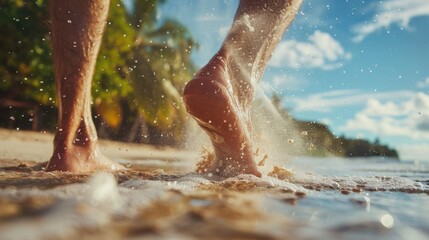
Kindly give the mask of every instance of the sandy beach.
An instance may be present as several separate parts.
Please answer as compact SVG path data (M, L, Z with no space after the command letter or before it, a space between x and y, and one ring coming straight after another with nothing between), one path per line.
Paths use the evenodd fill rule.
M189 162L184 164L184 159L198 159L198 153L182 151L166 148L160 149L150 146L101 141L102 151L111 158L123 163L133 170L113 173L77 174L55 172L47 173L35 167L48 160L52 150L53 134L21 131L0 130L0 197L2 203L0 209L0 235L2 239L74 239L78 236L87 239L117 239L137 237L179 239L199 238L270 239L288 235L281 225L286 224L286 219L269 217L261 208L261 195L274 194L289 204L293 204L306 193L274 186L265 191L266 183L249 178L212 182L200 175L192 172ZM63 221L61 231L55 225L57 220ZM134 190L131 196L123 196ZM23 226L25 231L17 230Z
M295 169L290 171L279 167L260 178L249 175L240 175L233 178L221 179L205 174L195 173L195 163L201 158L200 153L167 148L159 148L143 145L101 141L102 151L111 158L127 166L130 170L121 172L76 174L60 172L44 172L39 165L48 160L52 150L53 134L22 131L0 130L0 239L210 239L376 239L382 236L391 239L406 239L410 236L419 240L429 231L425 226L429 219L419 213L427 208L429 190L426 182L412 178L425 179L427 169L421 166L409 165L405 172L415 171L414 177L405 177L403 172L393 172L389 162L373 166L374 175L327 175L311 172L306 164L314 165L314 161L331 161L320 159L298 160L306 170ZM333 160L338 171L344 171L352 166L347 160ZM355 162L356 169L369 166L365 159L361 164ZM383 166L384 171L377 170L377 166ZM400 221L412 224L401 226ZM300 164L290 163L292 168ZM408 208L398 208L399 204ZM393 160L392 164L400 164Z
M29 131L0 129L0 152L1 166L13 166L17 161L39 163L48 161L53 151L53 134L44 132L41 133ZM174 162L182 159L197 158L199 153L186 151L181 151L167 147L163 148L157 148L153 146L138 144L125 143L102 140L100 142L101 149L105 155L112 159L119 160L123 159L134 160L146 160L151 159L164 160L170 162Z

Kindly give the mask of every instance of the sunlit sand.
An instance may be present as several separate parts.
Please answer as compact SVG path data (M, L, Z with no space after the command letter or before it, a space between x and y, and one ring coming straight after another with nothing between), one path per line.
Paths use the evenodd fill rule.
M427 210L429 189L426 182L420 182L393 174L386 176L382 173L371 176L321 175L317 172L305 171L293 166L272 166L267 159L264 165L269 171L260 178L250 175L241 175L231 178L222 178L204 172L204 162L198 164L199 170L194 167L196 161L211 161L209 150L201 153L109 142L102 142L102 148L107 155L128 167L128 171L76 174L64 172L45 172L34 167L48 156L52 138L50 134L1 130L0 193L0 239L73 239L77 237L118 239L134 237L188 239L208 238L251 239L332 239L344 239L340 236L350 236L364 230L373 229L370 236L403 236L404 228L396 224L397 218L402 216L402 221L416 217L427 222L427 217L414 214L413 207L409 206L410 216L403 216L406 212L404 208L401 214L381 210L398 207L386 200L394 196L403 204L411 197L413 204ZM425 233L415 223L413 236L418 237ZM345 208L349 217L341 216ZM311 161L329 161L322 159L311 159ZM320 209L316 211L313 206L319 205ZM328 216L330 220L322 220Z

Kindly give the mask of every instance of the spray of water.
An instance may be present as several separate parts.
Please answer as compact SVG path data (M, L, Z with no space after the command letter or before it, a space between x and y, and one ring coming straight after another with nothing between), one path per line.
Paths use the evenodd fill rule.
M255 143L255 147L259 148L260 154L268 156L265 167L261 170L270 171L274 165L283 166L288 162L289 157L301 154L305 154L306 149L304 140L298 130L296 130L292 121L281 116L278 111L273 105L271 101L262 90L262 89L258 87L251 111L253 127L253 134Z
M300 140L296 133L274 108L270 102L257 85L268 63L269 58L284 32L294 18L300 5L300 1L284 3L274 2L263 4L240 3L231 28L226 37L219 51L215 56L197 75L196 79L205 79L213 83L217 82L224 87L224 96L228 96L227 107L239 122L238 126L248 126L246 127L237 127L235 136L243 136L241 153L249 152L247 141L250 137L257 161L261 161L257 164L264 167L270 157L278 163L283 164L287 154L284 150L296 152L299 147ZM284 143L294 143L296 147L287 147ZM217 87L213 87L213 95L217 94ZM229 119L224 119L224 124L228 121L237 121ZM209 76L215 76L219 79L210 79ZM232 143L231 148L236 147L237 143ZM229 149L234 153L238 149ZM210 91L210 87L203 90ZM230 122L230 126L237 123ZM212 125L221 124L216 122ZM219 112L214 114L223 114Z
M265 161L259 166L262 172L267 173L273 169L273 166L285 166L289 158L301 154L305 154L306 150L306 145L300 132L294 128L293 122L282 117L271 101L259 86L257 87L251 109L252 135L256 162ZM209 139L200 127L192 121L188 124L187 133L186 148L198 151L209 148L211 144ZM193 161L189 162L189 167L195 166L195 162L201 159L196 159Z

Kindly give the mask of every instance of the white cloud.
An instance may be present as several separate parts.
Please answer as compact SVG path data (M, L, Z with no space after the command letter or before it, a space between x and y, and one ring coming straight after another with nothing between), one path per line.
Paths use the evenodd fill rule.
M320 122L326 125L329 125L333 122L328 118L322 118L317 120L319 121L317 122Z
M391 25L396 24L403 28L409 28L409 23L413 18L423 16L429 16L429 0L387 0L378 2L375 6L375 13L373 18L371 21L359 24L354 27L353 30L356 35L353 39L353 41L358 42L362 41L366 37L370 34L374 32L383 28L387 28Z
M314 94L309 96L305 98L294 98L290 100L295 103L294 111L297 112L313 111L318 112L329 112L333 110L333 108L340 107L355 105L364 104L370 99L387 100L394 99L398 101L410 98L416 94L411 91L378 92L363 92L356 90L348 89L350 90L338 90Z
M417 140L425 139L429 139L429 95L422 93L416 93L411 97L397 103L390 101L382 102L379 100L373 98L368 100L365 109L357 113L353 119L348 120L346 125L341 129L347 131L357 131L364 130L378 135L387 136L395 136L406 137Z
M337 130L358 136L376 135L383 139L399 138L403 143L409 145L398 145L394 147L400 152L401 159L424 159L429 160L429 149L429 136L429 94L423 92L405 91L383 92L364 92L352 89L350 90L338 90L315 94L309 96L305 98L297 98L291 99L296 105L292 110L303 112L307 111L328 112L332 111L328 116L336 116L333 110L337 108L346 108L352 106L358 107L362 105L361 110L357 112L341 126L336 127ZM410 144L411 142L421 145L415 146Z
M273 55L269 65L275 67L307 68L319 68L325 70L331 70L342 66L342 60L346 59L347 60L351 58L351 53L345 51L339 42L333 38L330 34L317 30L311 35L310 35L307 42L301 42L294 40L283 41L279 43Z
M426 78L426 79L422 81L417 83L417 87L422 88L429 88L429 77Z

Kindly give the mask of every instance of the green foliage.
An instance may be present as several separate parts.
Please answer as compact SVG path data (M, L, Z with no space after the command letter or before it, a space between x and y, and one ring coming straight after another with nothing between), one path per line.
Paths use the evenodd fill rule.
M197 46L187 28L176 21L167 19L162 22L156 22L156 8L160 1L149 1L150 4L139 1L134 1L134 12L130 14L129 18L132 25L138 33L136 40L133 58L131 77L131 81L133 86L135 95L139 108L139 112L146 121L151 125L170 132L174 132L177 137L182 130L187 117L186 112L181 98L181 94L185 84L192 76L196 69L190 59L191 49ZM144 26L140 23L145 22Z
M150 28L154 26L156 23L156 12L159 5L165 3L165 0L144 0L146 1L138 0L131 0L131 5L133 6L133 10L129 15L129 20L132 25L137 29L141 29L142 26Z
M131 1L131 10L126 10L121 0L112 0L103 40L98 57L93 82L92 93L95 111L102 117L103 123L97 117L96 121L101 127L104 122L111 128L122 129L127 127L149 124L158 130L152 132L170 131L180 133L187 119L181 98L181 93L185 84L192 76L195 70L190 58L190 51L196 45L186 27L172 20L159 21L156 17L157 8L164 0ZM47 110L46 106L56 107L55 85L52 66L49 30L49 17L47 11L46 0L28 1L5 0L0 2L0 85L0 111L15 115L19 113L1 110L14 104L23 109L34 108ZM45 122L54 122L55 114L49 113ZM21 123L16 121L16 125L11 124L7 126L22 127ZM173 142L178 142L181 134L176 134ZM1 118L3 122L10 120Z
M50 46L50 38L48 32L48 16L46 6L46 1L42 0L34 1L19 1L9 0L0 2L0 30L1 34L0 41L0 91L3 101L6 99L16 102L28 102L46 105L53 104L55 97L54 79L52 68Z
M107 22L106 27L97 61L95 72L93 79L93 87L92 96L97 99L107 100L121 96L125 97L132 92L131 87L127 78L128 69L128 65L127 61L131 56L136 33L132 27L127 23L127 14L121 0L112 0L110 5L109 16Z
M127 59L131 58L136 33L132 27L128 24L127 15L125 8L120 0L112 0L110 3L109 13L106 27L96 65L95 73L93 78L92 95L94 99L96 111L100 114L108 125L116 129L123 120L122 107L118 104L122 97L127 99L133 90L130 84L128 75L129 69Z
M190 35L182 25L175 21L167 20L158 28L148 31L141 31L138 40L139 44L135 47L135 59L139 59L144 60L137 63L135 68L132 73L132 81L137 93L136 98L141 107L141 112L144 117L151 124L165 128L169 127L175 122L184 120L186 116L183 104L181 98L181 93L186 82L191 78L194 71L194 67L190 61L190 50L195 45Z
M342 137L338 140L340 140L344 146L345 151L344 154L347 157L358 157L363 156L367 157L374 156L386 156L398 158L398 154L396 150L392 149L387 146L383 145L376 141L374 143L370 143L369 141L361 139L356 139L352 140Z

